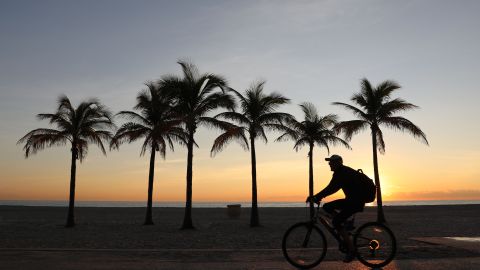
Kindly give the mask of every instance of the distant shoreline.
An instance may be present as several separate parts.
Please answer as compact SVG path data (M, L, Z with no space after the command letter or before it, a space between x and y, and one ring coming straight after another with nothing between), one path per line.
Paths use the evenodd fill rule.
M480 205L480 200L413 200L411 201L384 201L384 206L429 206L464 205ZM145 207L146 201L76 201L75 203L76 207L132 207ZM0 206L25 206L60 207L64 207L68 206L68 201L42 200L0 200ZM244 208L249 208L251 204L250 202L193 202L193 208L223 208L231 204L239 204ZM264 208L289 208L304 207L307 205L302 202L259 202L259 207ZM185 204L184 202L154 202L152 207L161 208L183 208ZM376 203L371 203L366 205L369 207L376 206Z

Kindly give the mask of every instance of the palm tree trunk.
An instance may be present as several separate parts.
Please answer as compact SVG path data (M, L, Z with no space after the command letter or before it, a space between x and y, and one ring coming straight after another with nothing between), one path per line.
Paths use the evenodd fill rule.
M309 196L312 197L314 192L313 171L313 149L314 145L311 143L310 142L309 158ZM312 202L310 202L310 218L313 218L315 209L314 207L314 203Z
M72 146L71 153L72 153L71 158L71 169L70 186L69 203L67 220L66 227L75 227L74 214L75 191L76 177L76 162L78 154L78 149L77 151L76 147Z
M189 139L187 145L188 154L187 155L187 164L186 187L186 202L184 220L181 229L194 229L192 218L192 180L193 154L194 134L195 133L191 131L189 135Z
M149 171L148 188L148 194L147 205L146 216L145 220L144 225L153 225L152 212L152 203L153 187L154 177L155 157L155 150L156 152L155 146L152 146L151 152L150 163Z
M371 131L372 129L372 137L373 155L374 175L375 183L377 191L377 221L382 223L386 222L383 210L383 208L381 190L379 175L378 168L377 146L376 137L376 127L372 126Z
M255 146L255 142L254 144L255 139L253 135L250 136L251 150L251 166L252 172L251 170L252 178L252 198L251 215L250 226L253 227L259 226L258 204L257 203L257 187L256 166L256 159Z

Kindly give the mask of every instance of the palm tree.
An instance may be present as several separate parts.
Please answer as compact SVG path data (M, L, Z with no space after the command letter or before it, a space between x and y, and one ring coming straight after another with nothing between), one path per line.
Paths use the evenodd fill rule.
M383 134L380 128L381 125L392 128L399 131L408 132L428 145L426 137L422 130L407 119L394 114L399 112L417 108L417 106L407 102L400 98L391 99L391 94L396 90L400 88L400 85L393 81L387 80L373 87L367 79L363 78L361 81L361 88L360 92L353 95L351 99L359 108L349 104L338 102L332 104L341 106L350 111L359 118L356 120L344 121L337 124L336 129L344 133L347 140L350 140L353 135L369 127L371 131L372 139L374 174L375 182L377 189L377 201L378 209L377 220L380 222L385 222L385 217L383 212L381 191L378 167L377 149L382 155L385 151L385 144L383 138Z
M227 87L227 81L221 76L209 73L200 74L196 66L191 63L184 61L179 61L183 72L183 78L172 75L164 76L159 82L165 89L169 89L175 96L177 113L181 114L187 133L187 161L186 184L186 199L185 214L181 229L194 229L192 218L192 189L193 167L193 146L196 145L194 138L197 128L201 125L212 127L217 127L220 123L215 119L206 115L216 109L222 108L233 109L235 104L233 97L226 93L222 90ZM217 91L218 88L223 91Z
M158 150L161 156L165 159L167 143L171 150L174 151L173 142L185 143L186 132L180 127L181 121L175 113L172 106L174 101L173 96L156 84L150 82L146 83L147 89L139 93L137 97L137 103L134 109L140 111L139 113L131 111L122 111L116 114L132 121L123 124L118 130L112 139L111 144L111 148L118 148L120 144L126 142L130 143L140 139L144 139L141 149L140 156L144 155L147 150L150 150L150 160L148 182L148 193L146 217L143 225L153 225L152 214L152 200L155 164L155 154Z
M65 96L60 96L58 100L58 107L56 112L52 114L38 114L37 117L41 120L45 119L58 128L56 129L41 128L30 131L18 141L18 144L25 143L23 148L25 152L25 157L28 158L30 154L34 154L38 151L48 147L59 145L71 144L71 166L70 189L68 213L66 227L71 227L75 226L74 215L75 189L76 179L76 159L82 161L86 156L88 149L88 144L92 143L98 146L104 155L107 155L102 141L109 141L112 136L110 129L114 128L111 115L108 109L96 99L92 99L82 102L76 109L72 106L70 100Z
M315 144L320 147L325 147L329 154L329 145L333 145L340 144L349 149L351 149L347 142L336 136L336 132L332 129L337 123L338 116L331 114L324 116L319 116L315 107L313 104L307 102L300 104L300 106L304 114L304 121L299 122L294 119L289 124L290 129L280 136L276 141L281 141L287 139L291 139L295 141L294 149L297 151L303 146L308 145L309 149L308 155L309 159L309 196L313 196L314 189L313 174L313 151ZM313 203L310 203L310 214L312 218L314 214L314 207Z
M225 132L216 139L211 150L212 155L222 150L231 140L238 140L244 149L250 148L251 152L252 201L250 227L260 226L259 220L257 198L257 183L256 164L255 141L258 136L267 142L267 138L265 132L265 128L269 130L287 131L284 122L294 117L289 114L275 111L280 105L289 103L289 99L277 93L266 95L263 91L265 81L253 83L246 91L244 95L232 89L230 89L237 97L240 101L241 112L230 111L221 113L214 117L233 121L238 125L226 126ZM249 135L249 143L246 136L247 131Z

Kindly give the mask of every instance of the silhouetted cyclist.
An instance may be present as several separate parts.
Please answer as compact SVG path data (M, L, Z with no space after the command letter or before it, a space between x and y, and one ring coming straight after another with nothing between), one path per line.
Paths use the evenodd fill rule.
M321 191L315 195L312 198L308 197L307 202L312 199L318 203L324 198L335 193L340 189L342 189L345 195L345 199L341 199L330 202L323 205L325 211L333 216L332 223L343 239L347 250L344 262L350 262L355 258L353 241L345 228L344 224L354 213L363 211L365 203L365 197L363 193L365 192L364 182L359 177L359 172L349 167L343 165L343 160L341 156L337 155L333 155L330 157L325 159L334 173L330 183Z

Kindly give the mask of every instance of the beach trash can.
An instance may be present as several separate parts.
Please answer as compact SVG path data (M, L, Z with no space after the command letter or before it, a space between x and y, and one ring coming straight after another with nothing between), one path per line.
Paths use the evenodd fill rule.
M227 205L227 213L228 217L232 218L236 218L240 217L241 211L241 204L229 204L231 205Z

